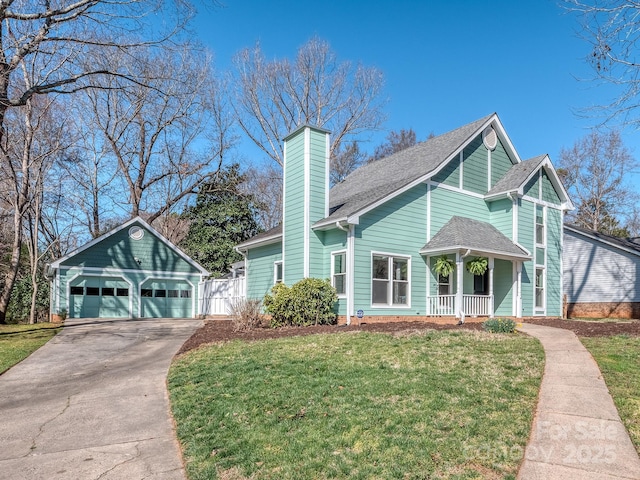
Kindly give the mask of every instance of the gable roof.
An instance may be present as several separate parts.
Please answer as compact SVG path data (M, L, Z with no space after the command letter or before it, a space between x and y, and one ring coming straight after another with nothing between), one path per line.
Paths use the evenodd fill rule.
M281 240L282 236L282 226L281 224L273 228L264 232L258 234L243 242L239 244L235 247L237 251L245 250L250 247L251 248L270 244L275 243Z
M522 247L518 245L504 235L493 226L485 222L458 216L453 216L419 252L423 254L453 252L459 250L469 250L477 254L491 254L508 258L531 259L531 254Z
M63 262L90 248L117 233L137 223L148 231L180 256L184 260L196 269L203 275L208 276L209 272L203 267L188 256L145 221L138 216L131 219L123 224L100 236L94 239L57 260L51 263L50 267L56 269L60 267Z
M514 193L521 196L524 195L524 187L540 168L544 168L547 173L548 177L557 193L560 200L567 209L573 209L573 205L566 190L552 165L548 155L544 154L516 164L494 185L490 191L485 194L485 200L489 200L498 198Z
M570 224L564 224L563 229L577 234L618 249L623 250L629 253L640 256L640 237L621 238L605 234L574 225Z
M358 168L330 190L330 215L316 223L314 228L333 224L337 221L343 221L365 212L390 196L398 194L436 174L441 168L485 128L492 123L502 140L509 146L510 153L519 161L517 155L505 133L496 114L494 113L444 134L427 140L389 156Z

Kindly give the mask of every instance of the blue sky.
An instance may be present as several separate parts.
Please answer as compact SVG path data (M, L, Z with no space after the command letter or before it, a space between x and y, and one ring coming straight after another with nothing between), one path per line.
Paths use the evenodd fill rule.
M365 148L370 151L383 140L388 130L413 128L421 141L431 133L440 134L496 111L522 160L547 152L557 165L561 148L570 146L599 121L575 114L583 108L606 103L613 93L612 87L600 86L588 79L594 75L585 61L590 46L578 36L579 26L576 18L561 8L555 0L481 1L464 0L418 1L402 0L305 2L285 0L223 0L225 7L213 9L199 7L195 28L197 35L214 53L216 66L223 70L229 68L232 56L241 48L253 46L258 40L267 58L293 57L298 47L315 35L328 41L340 60L347 60L378 68L385 74L388 118L383 131L376 134ZM626 144L635 153L640 152L640 141L636 132L630 129L622 133Z

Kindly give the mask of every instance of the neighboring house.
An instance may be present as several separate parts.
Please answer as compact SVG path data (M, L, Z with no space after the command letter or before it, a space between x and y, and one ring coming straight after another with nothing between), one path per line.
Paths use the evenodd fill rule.
M560 316L562 308L562 223L564 211L573 207L547 155L522 162L496 114L491 115L360 168L329 190L329 131L304 125L284 139L284 206L282 226L254 237L236 247L246 256L247 297L260 299L279 281L290 285L306 277L329 278L338 291L340 321L350 323L360 312L369 321L435 316ZM433 264L443 254L456 263L454 272L446 277L434 274ZM467 271L464 264L477 257L487 257L489 267L483 276L475 276Z
M100 317L105 318L117 317L124 318L149 317L195 317L198 313L198 285L209 273L140 218L136 217L111 231L99 237L51 264L46 271L51 281L51 314L57 314L65 310L70 318Z
M628 239L615 237L588 230L572 225L564 225L564 249L563 253L564 271L564 291L566 295L567 317L583 317L604 318L608 317L629 318L640 318L640 241L636 239Z

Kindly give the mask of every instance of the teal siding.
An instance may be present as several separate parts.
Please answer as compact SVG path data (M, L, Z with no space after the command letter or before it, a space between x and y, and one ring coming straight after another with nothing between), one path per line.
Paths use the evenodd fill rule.
M356 228L355 269L355 309L363 309L366 315L401 315L424 314L426 307L426 279L427 275L425 260L418 252L426 242L426 185L419 185L363 216ZM371 295L372 281L372 252L403 255L410 255L410 279L411 283L410 298L411 307L373 308Z
M523 190L525 195L534 198L539 199L539 177L536 173L525 185Z
M519 201L520 205L518 215L518 242L533 255L535 255L534 235L535 219L535 206L532 202L521 199ZM532 315L534 310L534 304L535 270L533 261L523 262L522 275L522 306L524 315Z
M60 266L69 267L83 267L106 268L133 270L161 271L187 273L200 273L197 269L166 244L141 225L133 223L144 229L145 233L142 239L134 240L129 237L129 228L125 228L103 239L91 247L75 255L63 262Z
M487 192L488 176L488 151L484 145L481 136L477 136L464 150L463 171L463 189L469 191L480 194L484 194Z
M547 202L552 204L559 205L561 204L561 201L557 191L555 189L546 171L543 168L542 177L542 199Z
M457 188L460 186L460 164L459 155L456 155L438 174L433 177L433 181Z
M490 220L490 214L486 202L481 198L474 197L458 192L432 186L431 191L431 238L455 215L479 220L487 222ZM455 209L451 207L455 204Z
M310 129L310 157L311 161L310 166L310 196L309 205L310 225L324 218L327 213L325 208L327 191L328 186L326 181L327 163L327 134ZM310 244L309 253L310 257L309 276L313 278L321 278L325 277L323 260L324 256L323 232L310 231Z
M501 141L498 141L498 144L496 148L491 154L491 185L494 186L507 172L514 164L508 155Z
M547 257L548 261L547 266L547 316L562 316L562 300L561 281L562 273L561 268L562 248L562 212L555 209L547 208Z
M439 255L438 256L430 257L428 261L429 261L429 267L428 278L429 286L428 290L429 292L429 296L438 296L438 279L434 269L436 261ZM450 282L451 294L455 293L457 282L457 273L454 268L454 272L450 276ZM455 254L450 254L446 256L455 263L456 258Z
M262 299L266 293L268 293L273 286L274 282L274 263L282 260L282 244L278 242L273 244L250 249L247 254L246 261L247 283L247 298L258 299Z
M512 200L507 198L508 199L502 199L489 203L490 215L490 223L498 229L503 234L508 238L512 238L513 232L513 204Z
M337 229L334 229L322 232L323 234L322 238L324 247L324 252L322 260L318 262L323 268L323 274L319 277L331 279L331 256L332 252L346 250L347 246L347 232ZM339 298L337 305L337 313L340 315L346 315L347 311L347 303L346 298Z
M304 132L300 131L298 135L289 139L286 143L286 154L284 176L284 236L285 241L284 248L285 262L287 266L285 270L285 283L290 284L304 277L304 232L303 228L304 222Z
M496 259L494 262L494 307L496 316L511 316L513 312L513 266L512 262L504 260Z

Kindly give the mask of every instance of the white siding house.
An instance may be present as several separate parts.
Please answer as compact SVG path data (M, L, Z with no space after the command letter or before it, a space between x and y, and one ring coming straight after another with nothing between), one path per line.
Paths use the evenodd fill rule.
M597 317L640 318L640 240L613 237L574 226L564 225L563 271L563 288L566 298L567 316L572 317Z

